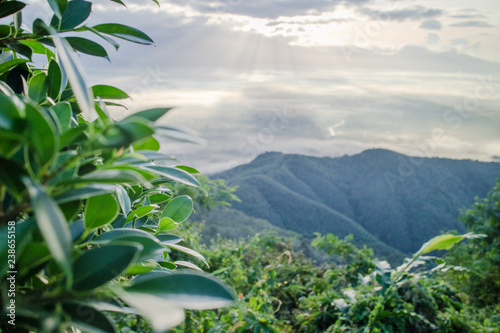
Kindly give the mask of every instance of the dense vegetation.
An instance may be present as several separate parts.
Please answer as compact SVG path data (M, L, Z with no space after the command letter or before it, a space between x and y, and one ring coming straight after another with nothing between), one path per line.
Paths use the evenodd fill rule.
M187 219L193 210L193 201L188 195L175 193L177 183L202 188L194 169L173 164L171 157L158 152L160 146L155 136L178 137L183 131L157 123L170 109L158 108L139 111L117 121L110 116L107 106L121 106L114 101L129 97L125 92L115 87L104 85L88 86L75 51L108 59L107 51L95 41L80 36L84 31L118 48L117 38L149 46L153 41L143 32L125 25L110 23L87 26L86 21L91 13L92 3L88 1L49 0L47 6L54 12L50 23L40 19L22 24L22 12L27 4L19 1L0 1L0 16L12 22L0 25L0 290L0 332L117 332L114 318L144 316L156 331L164 331L181 323L184 317L184 309L210 309L232 304L235 296L223 283L208 275L190 261L173 259L173 252L181 252L205 260L200 254L178 244L182 239L170 232ZM187 267L191 270L177 271L176 267ZM123 5L122 1L112 0L119 5Z
M500 181L486 200L478 200L460 219L472 233L461 236L450 234L440 235L425 244L412 256L393 269L387 262L376 260L371 249L354 245L351 237L340 239L332 234L317 235L312 244L330 257L331 262L319 264L295 250L295 239L279 236L274 232L236 240L217 238L207 245L200 245L202 225L190 225L184 232L189 244L205 255L210 265L210 270L234 288L240 299L238 307L211 312L190 312L190 321L173 331L180 332L462 332L499 332L500 322L499 281L500 190ZM451 249L444 257L432 256L434 249Z
M230 186L238 186L236 193L242 203L234 203L233 207L252 217L264 219L281 228L312 236L312 232L333 233L341 237L352 234L357 245L366 244L374 249L375 253L385 257L395 263L419 249L422 243L443 231L450 230L466 231L464 227L457 221L459 209L469 207L473 202L475 196L484 197L493 185L500 172L500 163L487 163L475 161L409 157L385 150L373 149L357 155L338 158L318 158L277 153L265 153L247 165L240 166L215 176L224 178Z

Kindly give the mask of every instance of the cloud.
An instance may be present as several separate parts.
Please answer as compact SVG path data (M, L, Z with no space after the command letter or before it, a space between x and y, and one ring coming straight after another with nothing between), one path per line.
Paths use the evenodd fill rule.
M407 20L416 21L423 19L428 19L438 17L442 15L443 11L440 9L431 8L427 8L423 6L416 6L402 9L396 9L384 11L376 10L365 7L358 8L358 12L373 19L378 20L388 20L400 22L407 21Z
M483 21L477 21L471 20L469 21L463 21L455 23L450 25L452 27L493 27L493 25Z
M432 30L441 30L442 28L442 23L436 20L426 20L421 23L419 27L423 29Z
M439 41L439 37L438 34L434 33L429 33L427 36L426 43L429 44L434 44L438 42Z
M457 39L452 39L451 41L452 45L456 46L461 45L468 45L469 43L466 39L462 38L455 38Z

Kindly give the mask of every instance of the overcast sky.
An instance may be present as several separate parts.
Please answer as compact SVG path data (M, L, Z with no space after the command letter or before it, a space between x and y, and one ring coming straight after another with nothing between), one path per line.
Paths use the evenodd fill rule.
M184 163L206 172L219 171L251 160L264 151L277 151L318 156L338 156L357 153L369 148L385 148L410 155L489 160L500 159L500 0L395 1L361 0L350 1L294 0L267 1L261 0L184 0L160 1L160 7L148 0L124 1L128 8L103 0L94 2L92 23L114 22L131 25L149 34L156 43L156 47L131 44L124 41L118 53L109 47L111 62L83 55L80 60L90 69L87 74L91 83L112 84L131 93L133 101L126 102L132 111L152 106L176 106L164 120L165 124L181 126L197 131L208 141L206 145L182 144L166 141L163 150L176 156Z

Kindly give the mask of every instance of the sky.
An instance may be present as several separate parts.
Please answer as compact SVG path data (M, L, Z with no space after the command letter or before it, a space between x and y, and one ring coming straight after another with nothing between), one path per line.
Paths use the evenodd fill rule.
M261 0L159 0L160 6L148 0L124 0L128 8L109 1L94 1L90 25L110 22L131 25L145 32L154 39L156 46L143 46L122 41L118 52L106 46L112 62L85 55L81 56L90 83L114 85L130 93L132 99L126 102L129 110L113 110L115 117L120 118L132 112L151 107L174 106L161 123L195 131L207 141L204 145L163 141L162 152L174 155L183 163L207 173L221 171L250 161L260 154L269 151L331 157L355 154L370 148L384 148L408 155L489 161L500 160L500 0L454 1L409 0L401 1L373 0L310 0L306 1L288 0L267 1ZM45 15L36 1L31 4L32 18Z

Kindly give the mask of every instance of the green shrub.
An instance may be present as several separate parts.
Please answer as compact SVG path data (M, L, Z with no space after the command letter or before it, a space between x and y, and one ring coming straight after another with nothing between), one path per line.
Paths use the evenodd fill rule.
M0 25L0 223L1 331L34 331L53 332L78 328L85 332L115 332L117 328L110 314L126 325L133 325L136 314L148 318L155 330L161 331L178 325L184 318L184 309L210 309L231 304L234 298L233 292L216 279L195 270L201 270L192 262L173 260L171 254L180 250L203 263L207 262L200 254L179 244L183 240L170 232L189 217L193 209L193 201L188 195L174 195L175 182L200 188L193 168L171 166L170 156L159 153L157 136L170 137L177 129L157 124L158 120L168 112L169 108L150 109L137 112L116 122L106 108L129 95L116 87L101 85L90 87L86 84L79 62L73 51L108 58L105 49L97 42L78 36L83 32L89 32L118 48L117 38L141 44L154 44L146 34L129 26L107 23L87 27L85 23L91 12L92 2L80 0L48 0L54 13L50 23L37 19L32 23L32 32L21 29L23 3L19 1L3 1L0 5L1 17L13 17L13 23ZM46 67L32 62L33 54L46 58ZM177 267L187 267L191 270L176 271Z

